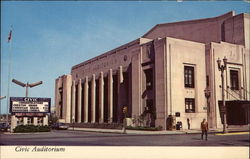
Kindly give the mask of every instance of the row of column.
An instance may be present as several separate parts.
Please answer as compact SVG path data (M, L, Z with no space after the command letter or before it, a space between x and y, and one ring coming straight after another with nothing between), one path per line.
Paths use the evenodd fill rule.
M78 90L77 88L78 97L76 98L76 83L77 82L73 81L72 86L72 108L71 115L73 122L81 123L82 115L82 103L83 105L84 111L84 123L88 123L88 111L89 113L88 106L89 102L91 102L91 121L89 122L93 123L97 122L102 123L104 122L104 76L103 72L101 72L99 78L99 95L98 93L99 99L99 103L96 103L96 78L95 74L92 75L91 84L91 94L89 94L89 91L88 76L85 77L84 87L83 89L82 87L82 81L83 80L79 79ZM108 73L108 84L107 82L108 88L108 94L107 98L108 104L108 122L111 123L113 122L113 72L111 68ZM121 65L119 68L118 76L119 74L119 84L123 82L123 78L122 67ZM96 121L96 104L98 104L99 112L99 121ZM82 102L82 88L84 93L84 102L83 104ZM75 99L76 100L77 100L77 112L76 111L76 104ZM89 99L88 95L91 95L90 101L88 101ZM75 119L75 118L76 112L77 114L77 119Z

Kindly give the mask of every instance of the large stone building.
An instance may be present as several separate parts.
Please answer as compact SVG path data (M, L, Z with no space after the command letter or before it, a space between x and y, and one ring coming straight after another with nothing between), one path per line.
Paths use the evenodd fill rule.
M232 11L223 15L211 18L163 24L158 24L140 38L119 47L87 61L81 63L72 67L70 75L64 75L57 78L55 84L55 97L56 113L60 120L67 123L77 122L78 123L121 123L124 117L123 111L123 107L127 106L128 110L127 117L130 124L135 125L142 120L144 125L151 126L161 126L167 130L169 117L174 118L174 123L182 122L183 128L186 129L189 121L191 128L199 128L203 118L207 118L210 127L217 128L222 127L221 102L222 98L221 77L221 73L218 69L217 62L218 58L222 59L227 57L227 64L225 72L225 97L227 109L227 117L228 124L249 124L250 78L249 27L250 15L245 13L237 15Z

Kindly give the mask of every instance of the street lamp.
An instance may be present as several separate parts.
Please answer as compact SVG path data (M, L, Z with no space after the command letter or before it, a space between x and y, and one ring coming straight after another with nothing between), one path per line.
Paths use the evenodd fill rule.
M75 117L73 115L72 117L73 129L74 130Z
M221 77L222 85L221 83L222 87L222 107L223 121L224 121L223 124L223 133L226 133L227 132L226 127L227 122L226 115L226 108L225 101L224 86L224 71L226 70L227 66L227 60L225 56L223 60L224 65L221 64L221 60L218 58L217 62L219 71L221 71Z
M33 87L34 87L43 83L42 81L37 82L30 84L27 82L26 84L19 81L15 79L12 79L12 82L20 86L25 87L26 87L26 97L28 97L28 87L32 88Z

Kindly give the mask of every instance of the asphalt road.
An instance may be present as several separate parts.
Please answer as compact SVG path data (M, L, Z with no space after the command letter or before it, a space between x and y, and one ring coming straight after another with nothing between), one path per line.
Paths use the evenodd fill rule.
M9 145L7 146L16 145L42 145L47 146L51 145L60 146L249 146L249 134L239 134L223 135L209 134L208 141L200 139L200 134L166 135L144 135L122 134L107 133L87 132L80 131L60 130L54 130L51 132L40 133L22 134L0 134L0 146Z

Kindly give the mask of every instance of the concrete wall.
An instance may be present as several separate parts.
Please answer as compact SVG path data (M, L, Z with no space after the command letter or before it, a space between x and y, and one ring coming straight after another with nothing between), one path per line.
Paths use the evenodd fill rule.
M200 43L193 42L171 38L167 38L166 43L167 51L166 60L169 64L166 69L167 79L170 82L167 82L167 87L169 88L167 94L170 94L168 105L168 114L175 115L176 112L180 112L180 117L176 117L176 122L180 120L183 124L183 128L187 130L187 118L190 118L191 129L199 129L202 119L207 117L206 100L204 95L204 91L206 87L206 76L205 53L204 55L205 49L205 45ZM190 66L194 67L194 74L195 88L185 88L184 81L184 66ZM185 113L185 98L195 98L195 113Z
M223 15L217 17L204 19L187 21L173 23L159 24L157 25L153 28L147 33L143 36L144 38L155 39L161 37L161 38L168 37L172 37L180 39L188 40L205 43L213 42L217 42L221 41L221 26L224 21L229 18L233 16L234 16L234 12L230 12Z
M169 78L170 77L166 75L166 69L169 68L169 64L167 67L166 56L166 48L165 50L166 44L166 40L165 38L163 39L154 41L155 57L155 66L154 68L155 72L154 76L155 86L155 98L156 116L156 120L155 122L156 126L162 126L164 130L165 128L166 130L166 120L168 113L167 115L167 110L169 106L169 101L170 103L171 99L169 99L169 86L167 89L167 83Z
M248 49L250 49L250 28L249 30L250 26L250 14L243 14L244 18L244 31L245 43L245 47Z
M222 126L219 111L218 101L222 99L221 95L221 91L222 91L220 87L221 83L221 73L218 69L216 60L219 58L222 60L225 56L228 60L227 69L225 73L224 72L225 80L225 90L226 88L225 96L225 100L245 100L247 96L244 96L244 91L242 90L236 91L232 91L230 88L230 70L238 70L239 72L239 82L240 88L242 87L246 88L247 82L245 81L249 81L249 77L246 76L246 72L249 72L249 67L244 67L248 65L244 62L245 50L243 46L236 45L223 42L221 43L211 43L210 54L209 60L211 60L210 65L211 70L209 72L210 81L213 81L210 88L212 93L210 98L211 102L211 106L214 110L213 119L215 123L214 127L221 128Z
M122 66L125 72L132 60L132 56L137 52L133 50L135 50L138 48L139 44L142 44L147 42L151 40L150 39L142 38L136 40L122 46L103 54L99 56L82 63L72 67L71 74L72 76L72 80L76 80L76 82L79 78L84 79L86 76L91 77L93 73L94 74L98 75L101 73L99 72L104 72L104 77L105 76L107 75L105 73L109 71L109 69L116 70L121 66ZM98 78L98 76L95 77Z
M55 99L56 115L59 119L61 123L62 122L70 123L71 119L71 92L72 80L72 76L70 75L64 75L56 79L55 84L56 84L55 89ZM62 96L60 95L60 91L63 91ZM62 114L59 113L63 112L62 113ZM61 115L62 117L62 118L60 117ZM61 110L62 108L62 112Z
M247 28L244 28L244 22L246 22L246 18L244 18L244 14L241 14L230 18L226 20L225 21L222 27L224 27L224 29L225 39L223 41L235 44L244 45L246 44L246 47L249 47L249 43L246 43L245 42L245 38L247 42L247 39L250 39L245 35L245 31L248 30L249 30L249 25L247 30ZM247 27L246 25L245 27Z

